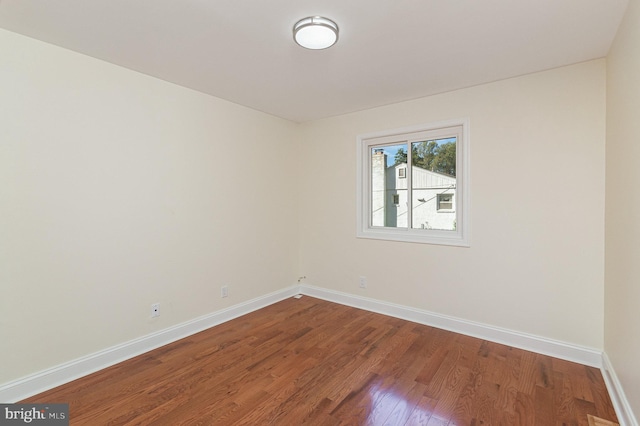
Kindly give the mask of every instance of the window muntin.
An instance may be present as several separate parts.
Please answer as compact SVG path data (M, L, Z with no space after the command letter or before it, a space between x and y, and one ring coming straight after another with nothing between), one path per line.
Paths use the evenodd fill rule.
M458 120L449 122L439 123L358 136L358 237L465 246L469 246L468 205L469 194L468 181L468 120Z

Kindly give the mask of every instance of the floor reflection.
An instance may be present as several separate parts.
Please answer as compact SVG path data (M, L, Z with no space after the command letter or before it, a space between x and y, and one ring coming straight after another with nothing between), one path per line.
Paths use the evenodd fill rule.
M423 396L424 390L422 385L416 383L411 392L407 393L396 392L392 385L383 382L371 385L363 404L363 411L367 414L365 424L370 425L422 425L437 426L449 424L449 417L441 418L434 414L434 410L436 401Z

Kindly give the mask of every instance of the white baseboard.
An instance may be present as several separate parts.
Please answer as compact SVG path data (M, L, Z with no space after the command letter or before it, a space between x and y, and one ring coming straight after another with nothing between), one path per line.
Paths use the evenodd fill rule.
M13 403L84 376L180 339L267 306L297 294L299 290L298 286L293 286L288 288L262 296L163 330L71 361L27 376L0 386L0 403Z
M300 293L307 295L334 302L423 324L506 345L598 368L602 368L602 352L596 349L574 345L568 343L470 321L395 304L304 284L300 286Z
M620 426L638 426L638 422L632 411L630 404L618 379L614 369L606 353L603 353L603 361L602 374L617 415Z

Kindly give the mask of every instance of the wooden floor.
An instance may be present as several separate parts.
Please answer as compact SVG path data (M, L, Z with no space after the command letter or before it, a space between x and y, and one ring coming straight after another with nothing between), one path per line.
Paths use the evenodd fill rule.
M304 296L300 299L286 300L28 399L23 402L70 403L71 425L263 425L294 425L307 424L330 425L588 425L588 414L610 421L617 421L601 375L597 369L418 324Z

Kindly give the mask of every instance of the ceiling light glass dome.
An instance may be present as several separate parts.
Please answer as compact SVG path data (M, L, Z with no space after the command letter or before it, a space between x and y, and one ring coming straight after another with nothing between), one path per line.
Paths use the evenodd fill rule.
M329 19L318 16L313 16L302 19L295 24L293 28L293 35L296 43L305 48L314 50L325 49L332 46L337 42L339 29L336 23Z

